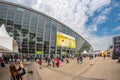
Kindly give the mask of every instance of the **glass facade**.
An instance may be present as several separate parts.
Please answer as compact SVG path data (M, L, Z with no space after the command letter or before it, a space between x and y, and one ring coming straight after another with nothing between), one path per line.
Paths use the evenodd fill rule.
M55 54L60 55L61 51L64 51L68 53L69 54L81 53L84 49L85 50L89 52L92 48L92 46L84 39L78 34L68 27L56 20L39 12L34 10L17 4L5 2L6 1L0 1L0 27L3 24L5 24L7 31L8 32L10 36L15 37L13 38L17 41L19 48L19 52L27 54L35 54L37 50L38 51L42 51L43 55L43 56L48 54L53 55ZM58 31L71 36L75 38L76 42L76 47L75 49L62 47L57 47L56 44L56 36Z

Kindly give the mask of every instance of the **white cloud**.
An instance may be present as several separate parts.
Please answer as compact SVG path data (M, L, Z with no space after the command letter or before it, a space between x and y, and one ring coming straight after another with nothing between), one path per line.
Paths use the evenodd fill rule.
M94 50L100 50L98 49L102 50L105 50L109 48L109 45L113 44L112 43L112 37L114 36L108 36L104 37L93 37L91 41L91 44L93 44Z
M96 10L101 9L101 8L110 4L111 0L91 0L90 4L89 5L89 10L90 8L89 14L92 15L93 15L93 14Z
M108 44L101 40L105 40L103 39L102 39L93 34L91 34L92 32L97 31L97 25L103 23L107 19L106 15L109 10L110 12L110 9L106 9L98 16L94 19L94 23L93 21L92 24L89 25L88 30L85 24L88 20L88 17L92 16L93 14L94 16L94 12L101 9L106 6L110 4L111 2L111 0L29 0L31 1L27 0L8 0L6 1L11 1L22 4L26 6L29 6L42 12L48 15L53 17L58 20L67 25L75 31L76 31L86 39L92 44L94 48L100 46L96 43L102 44L100 45L104 45ZM104 42L104 44L102 43L100 42ZM107 37L106 39L108 39Z
M7 1L17 3L27 6L31 7L37 3L37 0L4 0L2 1Z
M90 26L89 27L86 31L90 33L89 34L93 32L97 31L97 26L94 24Z
M89 33L96 32L98 29L97 25L100 24L104 23L107 19L107 16L105 15L101 15L100 13L100 15L94 18L94 19L88 27L88 29L86 29Z
M115 28L114 27L113 31L120 31L120 26L119 26Z
M118 13L118 17L120 17L120 13Z
M93 45L95 51L96 50L104 50L109 49L109 46L112 45L113 45L113 37L118 36L119 36L119 34L117 35L106 36L100 37L96 37L94 36L88 39L92 39L90 43Z
M101 14L104 15L105 15L109 14L112 8L110 7L106 8L105 8Z
M106 21L106 16L105 15L101 15L97 17L96 24L100 24Z
M98 29L98 25L103 23L106 22L107 18L108 20L107 14L109 14L111 10L111 7L107 7L107 8L102 9L101 13L97 16L95 17L94 18L90 25L88 27L87 31L91 32L89 33L96 32Z

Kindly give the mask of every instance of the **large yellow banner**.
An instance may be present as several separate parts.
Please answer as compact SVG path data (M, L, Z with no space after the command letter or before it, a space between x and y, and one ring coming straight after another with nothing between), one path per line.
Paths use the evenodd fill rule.
M72 48L76 48L76 42L74 37L64 34L60 32L57 32L57 42L56 40L57 47L63 47Z

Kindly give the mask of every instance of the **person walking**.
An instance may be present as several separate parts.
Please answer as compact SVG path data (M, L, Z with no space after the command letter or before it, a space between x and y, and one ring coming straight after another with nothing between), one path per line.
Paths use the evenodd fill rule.
M40 58L38 62L39 66L40 64L40 70L42 67L42 59Z
M0 65L1 69L3 67L5 67L5 64L1 56L0 61Z
M80 61L81 65L83 61L83 57L81 56L80 56Z
M10 69L11 77L10 76L11 80L23 80L22 76L26 74L26 72L22 63L20 61L19 64L19 68L17 70L16 67L14 64L10 64L9 69ZM21 71L21 72L20 73L20 71Z
M104 54L103 58L105 61L106 55L106 54Z
M48 67L51 66L51 58L49 56L47 60L48 64L47 65Z
M57 69L60 65L60 58L57 58L56 61L56 63Z
M66 64L70 63L69 62L69 60L67 56L66 58Z
M80 57L78 55L77 60L78 65L80 62Z
M55 67L55 59L53 57L52 62L52 66Z

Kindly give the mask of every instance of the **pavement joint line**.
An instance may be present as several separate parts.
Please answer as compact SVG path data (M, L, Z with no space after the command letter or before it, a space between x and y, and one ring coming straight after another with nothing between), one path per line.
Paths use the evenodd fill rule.
M81 76L87 72L92 66L89 66L88 68L84 70L81 74L78 75Z
M92 64L90 64L88 68L84 70L81 74L78 75L81 76L86 73L89 69L91 69L92 66L93 68L94 64L98 61L97 60Z
M39 79L42 80L43 80L41 76L39 75ZM37 73L38 75L39 73L38 70L35 69ZM35 68L35 65L34 66Z
M27 67L29 72L30 69L31 71L31 67L35 67L34 63L30 63L29 64L25 64ZM31 80L34 80L35 80L33 76L35 74L33 73L32 75L30 74L27 75L27 80L30 80L29 77L30 79L29 75L30 76L33 78ZM34 72L37 72L39 79L39 80L43 80L41 76L40 76L38 71L35 69L34 68Z

